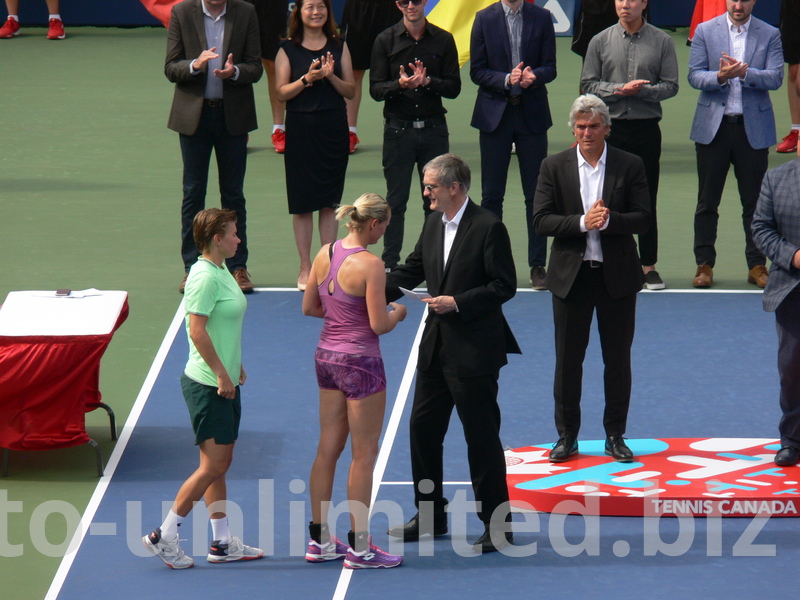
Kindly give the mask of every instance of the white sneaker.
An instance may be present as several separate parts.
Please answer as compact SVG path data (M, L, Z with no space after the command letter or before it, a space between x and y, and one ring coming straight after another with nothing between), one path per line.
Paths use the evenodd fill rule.
M213 541L210 548L207 558L208 562L215 563L220 563L244 560L252 560L262 558L265 553L261 549L244 545L238 537L232 537L230 543L226 544L222 544L218 541Z
M193 559L185 554L180 546L178 536L170 542L164 541L161 537L161 528L156 528L153 532L143 537L143 542L146 548L153 554L158 557L171 568L176 569L183 569L192 567L194 563Z

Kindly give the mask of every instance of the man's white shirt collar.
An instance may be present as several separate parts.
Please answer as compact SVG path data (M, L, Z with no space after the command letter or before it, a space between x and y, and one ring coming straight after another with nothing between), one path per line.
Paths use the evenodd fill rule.
M752 20L752 15L743 25L739 25L733 22L729 14L726 13L727 20L729 25L729 30L738 33L740 32L746 34L748 30Z
M579 144L576 148L578 157L578 164L579 168L585 165L592 169L596 169L585 158L581 152ZM602 167L605 167L607 156L608 143L604 140L604 147L603 152L601 156L598 161L598 165L602 165Z

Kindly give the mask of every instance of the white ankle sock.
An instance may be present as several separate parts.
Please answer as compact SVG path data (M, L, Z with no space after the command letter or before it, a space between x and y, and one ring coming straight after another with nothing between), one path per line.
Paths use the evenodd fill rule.
M163 523L161 526L162 538L166 541L172 541L177 537L179 528L185 518L178 515L171 510L170 510Z
M218 541L222 544L227 544L231 542L231 537L228 525L228 520L227 516L219 519L210 519L213 535L213 540Z

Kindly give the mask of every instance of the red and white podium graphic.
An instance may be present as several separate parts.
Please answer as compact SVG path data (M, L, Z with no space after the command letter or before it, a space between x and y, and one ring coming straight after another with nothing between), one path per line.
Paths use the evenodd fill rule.
M550 444L530 446L506 451L507 479L512 506L520 509L563 514L575 512L612 516L696 516L751 517L756 516L797 517L800 509L800 467L778 467L772 461L781 444L775 439L733 438L659 439L626 439L635 456L634 463L619 463L604 454L604 440L579 441L579 453L565 463L549 463Z

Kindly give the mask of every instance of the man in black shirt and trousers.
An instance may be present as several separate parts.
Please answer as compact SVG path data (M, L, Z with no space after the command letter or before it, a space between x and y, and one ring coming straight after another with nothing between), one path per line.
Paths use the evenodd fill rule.
M387 269L391 269L398 265L403 242L405 210L409 199L413 166L417 166L424 209L426 216L430 213L430 201L425 197L422 187L422 169L433 158L449 152L449 134L441 98L456 98L461 89L457 49L453 36L448 32L428 22L424 15L426 0L397 0L396 4L403 15L402 21L384 31L377 37L373 50L370 71L370 95L377 101L385 101L384 110L385 124L384 129L383 168L387 186L387 199L392 211L392 218L384 236L384 249L382 258Z

